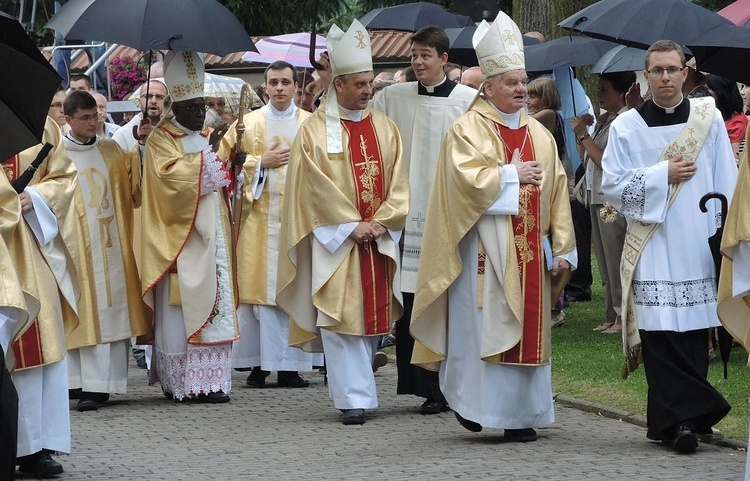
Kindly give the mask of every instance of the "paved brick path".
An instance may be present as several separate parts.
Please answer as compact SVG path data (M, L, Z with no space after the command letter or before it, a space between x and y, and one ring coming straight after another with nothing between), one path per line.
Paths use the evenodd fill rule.
M114 396L109 405L95 412L79 413L72 408L73 454L58 457L67 471L60 479L73 480L378 480L524 480L743 480L745 452L729 448L701 444L697 455L679 456L660 444L646 440L644 428L558 404L556 424L539 430L539 441L526 444L504 443L501 430L489 430L475 435L463 429L451 413L423 417L416 412L420 400L410 396L395 396L396 367L391 363L377 373L380 408L370 412L364 426L342 426L339 412L333 408L320 373L305 374L312 381L309 389L275 389L275 373L269 379L271 388L251 389L244 385L245 374L235 372L231 403L222 405L178 404L164 399L158 386L146 386L146 372L131 365L129 394Z

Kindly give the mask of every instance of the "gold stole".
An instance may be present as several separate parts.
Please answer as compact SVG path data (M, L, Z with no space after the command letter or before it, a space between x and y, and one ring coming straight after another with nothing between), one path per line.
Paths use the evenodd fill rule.
M534 365L544 364L547 360L542 358L543 318L544 269L545 265L540 223L541 215L541 194L540 187L529 184L520 185L519 200L519 214L510 217L517 257L523 300L523 323L521 339L515 346L499 355L499 363ZM515 149L520 149L520 161L528 161L534 158L533 144L526 125L519 129L511 129L496 123L497 131L506 147L507 160L510 160ZM482 260L483 246L480 246L480 264Z
M641 341L631 295L634 272L646 244L650 240L659 224L655 223L645 223L634 219L629 225L626 233L620 267L622 292L623 347L626 360L621 373L624 379L642 363ZM694 163L698 156L708 135L714 115L714 105L712 100L691 99L689 117L684 127L674 140L668 144L661 154L657 162L667 161L674 156L683 155L684 159ZM682 188L682 182L673 186L668 203L668 210L672 206Z
M363 222L370 221L382 203L385 192L384 170L378 141L371 115L358 122L342 120L342 124L349 136L349 156L357 200L357 206ZM361 277L362 281L365 335L387 334L390 330L390 302L392 295L388 272L388 258L379 252L374 241L358 244Z

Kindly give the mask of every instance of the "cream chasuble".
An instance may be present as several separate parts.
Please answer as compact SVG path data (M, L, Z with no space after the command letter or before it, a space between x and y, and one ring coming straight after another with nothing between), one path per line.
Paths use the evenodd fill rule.
M84 200L87 228L84 233L89 247L81 261L93 268L93 276L80 288L88 291L98 314L95 318L81 317L78 328L67 336L67 348L71 349L127 339L144 334L149 330L140 293L140 283L132 247L133 208L140 205L140 160L137 148L130 152L123 152L114 141L97 139L92 145L82 145L65 136L64 145L78 173L79 187Z
M459 255L459 245L470 232L478 231L482 243L478 252L486 260L477 265L474 301L483 318L481 344L476 354L481 360L492 363L508 362L501 356L522 341L524 314L524 287L521 282L516 244L522 240L515 235L513 223L507 215L484 215L502 193L503 183L498 170L507 163L506 147L499 133L499 126L507 125L497 110L482 98L477 98L467 113L457 120L446 135L431 196L423 246L423 259L429 259L420 268L410 331L416 342L411 363L436 371L447 352L450 290L459 276L467 268ZM544 173L538 201L539 215L520 224L538 225L540 236L549 236L553 255L567 258L575 265L575 241L570 213L565 172L557 156L553 138L541 124L521 111L519 128L527 127L533 151L533 159L539 161ZM549 271L543 271L541 303L542 328L534 342L538 350L537 363L544 364L550 357L549 302Z
M309 350L319 349L317 329L322 327L338 333L360 336L367 335L365 314L364 285L362 275L360 247L348 236L334 252L330 252L313 236L313 229L324 226L332 226L369 219L377 221L391 231L399 231L403 228L408 206L408 183L405 164L401 161L401 144L397 128L384 114L366 109L361 122L371 124L375 140L349 139L346 116L342 113L343 154L328 154L326 142L326 113L320 108L300 127L293 147L287 175L280 238L279 271L277 304L290 315L290 344ZM399 251L390 234L385 234L371 245L386 257L387 280L380 287L390 289L386 325L401 317L402 311L398 281ZM363 185L360 181L370 179L370 175L356 176L351 162L352 148L365 157L364 163L356 168L373 168L373 158L379 157L379 168L367 171L381 177L383 190L374 196L357 197L367 189L360 191ZM362 198L372 201L372 211L366 215L360 210Z
M279 148L291 148L299 127L311 114L293 106L294 111L289 118L283 118L282 113L267 105L245 115L244 121L246 128L243 140L243 147L247 153L245 165L245 178L254 180L245 186L242 213L242 220L237 247L238 285L240 302L255 305L275 305L277 270L278 263L280 218L287 169L286 165L276 169L260 169L261 156L270 147L278 142ZM220 158L227 158L236 143L236 123L229 130L222 141L222 147L219 152Z

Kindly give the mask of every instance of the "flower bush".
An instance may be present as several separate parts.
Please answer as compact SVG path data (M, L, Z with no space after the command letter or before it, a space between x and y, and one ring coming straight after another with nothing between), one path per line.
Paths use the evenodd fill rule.
M112 100L123 100L146 80L148 67L148 60L147 56L143 56L137 61L130 57L121 57L113 59L110 64L110 81L112 96Z

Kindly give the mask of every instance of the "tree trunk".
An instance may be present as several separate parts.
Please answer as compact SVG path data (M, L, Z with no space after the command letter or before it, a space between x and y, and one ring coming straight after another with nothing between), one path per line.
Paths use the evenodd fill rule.
M512 17L518 26L522 33L533 31L540 32L548 37L553 26L551 4L553 0L513 0L513 13Z

